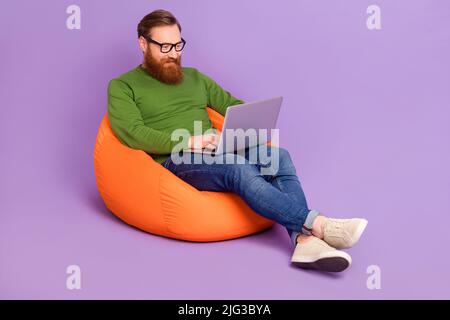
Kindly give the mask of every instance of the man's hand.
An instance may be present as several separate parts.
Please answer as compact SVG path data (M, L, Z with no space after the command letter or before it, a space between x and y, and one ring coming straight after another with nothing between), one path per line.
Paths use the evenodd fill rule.
M191 149L201 149L206 148L204 149L212 150L216 148L217 146L220 135L219 135L215 133L210 133L208 134L191 136L189 139L188 146Z

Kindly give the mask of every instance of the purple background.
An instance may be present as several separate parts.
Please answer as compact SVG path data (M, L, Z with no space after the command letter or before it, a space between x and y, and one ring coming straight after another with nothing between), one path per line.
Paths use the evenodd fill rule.
M0 15L1 63L0 83L1 97L0 138L1 169L0 210L0 298L113 299L182 299L449 298L450 156L450 2L443 0L393 1L389 0L231 1L65 1L10 1L3 3ZM359 244L348 251L353 257L353 267L340 275L330 275L298 269L289 264L292 248L285 229L278 225L263 233L235 240L202 244L179 241L151 235L127 226L107 211L96 189L92 153L99 123L106 110L108 81L138 65L142 58L137 42L136 25L144 15L157 8L169 9L180 20L187 46L183 54L183 65L196 67L238 97L247 100L283 95L285 99L279 121L281 145L290 150L311 207L335 217L365 216L370 223ZM371 3L381 6L382 30L369 31L366 26L366 9ZM82 273L82 290L66 289L66 267L72 264L80 265ZM67 30L66 9L71 3L81 6L81 30ZM366 288L367 268L370 264L381 267L381 290L370 290Z

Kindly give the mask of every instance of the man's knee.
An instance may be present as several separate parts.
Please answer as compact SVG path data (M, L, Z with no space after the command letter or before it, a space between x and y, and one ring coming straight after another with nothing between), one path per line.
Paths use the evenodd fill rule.
M278 149L278 151L280 159L290 159L290 154L288 150L286 148L282 147L277 147Z
M229 179L230 177L232 183L235 184L235 187L241 186L246 183L251 181L257 177L261 175L257 167L253 164L247 161L243 163L230 164L228 169L229 175Z
M295 171L295 168L292 162L291 157L289 152L286 148L280 147L272 147L270 155L270 166L262 169L264 169L267 171L262 174L269 175L276 175L280 169L284 172L288 172L287 170Z

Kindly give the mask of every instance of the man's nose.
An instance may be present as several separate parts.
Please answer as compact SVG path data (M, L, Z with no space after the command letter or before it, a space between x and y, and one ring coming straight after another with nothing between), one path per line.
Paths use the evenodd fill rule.
M175 49L175 47L173 47L171 51L168 53L170 58L177 59L178 55L178 54Z

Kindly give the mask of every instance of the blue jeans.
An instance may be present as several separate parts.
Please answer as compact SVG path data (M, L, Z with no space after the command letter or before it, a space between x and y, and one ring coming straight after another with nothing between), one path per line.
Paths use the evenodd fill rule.
M164 167L186 182L201 191L229 191L237 193L255 212L286 227L288 233L294 246L296 245L296 238L299 233L310 235L313 222L319 212L308 208L307 202L295 169L288 151L284 148L267 146L264 150L264 156L260 155L261 148L257 146L233 153L226 153L215 156L204 154L181 151L177 154L183 159L182 163L177 163L173 161L174 154L162 163Z

